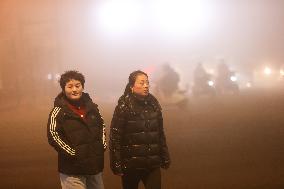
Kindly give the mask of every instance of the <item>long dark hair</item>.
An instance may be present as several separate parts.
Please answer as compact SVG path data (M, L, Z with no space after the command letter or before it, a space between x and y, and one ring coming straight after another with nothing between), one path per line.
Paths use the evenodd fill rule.
M126 95L132 93L131 87L133 87L137 78L138 75L145 75L147 77L149 76L144 72L140 70L138 70L133 72L129 75L128 82L128 83L125 88L124 95Z

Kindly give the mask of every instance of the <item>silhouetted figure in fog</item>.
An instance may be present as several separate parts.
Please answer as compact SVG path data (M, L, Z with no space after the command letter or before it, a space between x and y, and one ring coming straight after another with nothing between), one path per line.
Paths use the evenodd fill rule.
M180 77L178 73L168 64L164 64L162 67L162 75L159 80L158 80L156 84L158 89L157 90L161 93L166 96L170 96L174 93L179 90L179 86L178 86L180 79Z
M236 77L234 72L230 70L227 64L222 61L218 66L217 69L218 74L216 80L216 88L219 94L229 93L238 94L239 92L239 87L237 83L236 82ZM235 79L235 80L233 79L234 77Z
M83 75L76 71L68 71L61 75L60 84L62 91L55 99L53 108L49 116L47 130L48 142L58 153L58 169L60 177L61 185L63 189L104 189L102 174L104 163L104 152L106 148L105 131L104 121L101 116L97 105L92 100L88 94L83 92L85 80Z
M110 162L113 173L122 177L122 181L123 189L138 189L138 183L142 180L146 189L161 189L161 176L160 167L167 169L170 165L170 159L163 127L163 119L160 105L155 97L149 93L149 83L147 74L141 71L135 71L130 74L128 83L123 94L119 99L113 115L110 131Z
M207 73L205 69L201 63L198 63L197 66L194 71L194 84L192 87L192 93L195 97L206 96L211 96L211 97L215 96L216 92L214 85L214 83L211 79L212 76L208 73Z
M202 64L203 63L198 63L195 69L193 74L194 76L194 84L197 85L202 86L207 85L207 83L210 77L208 73L206 71Z
M221 82L225 82L230 79L231 73L231 72L227 64L223 62L219 64L217 68L217 72L218 74L217 78L218 82L223 83Z

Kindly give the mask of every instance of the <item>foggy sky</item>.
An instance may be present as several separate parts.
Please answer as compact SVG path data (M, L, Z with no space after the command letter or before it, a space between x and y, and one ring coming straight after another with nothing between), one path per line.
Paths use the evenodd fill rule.
M137 69L145 69L150 66L157 65L167 61L183 69L187 67L191 68L198 60L207 63L215 63L218 58L224 58L229 62L242 68L253 69L259 65L268 62L273 65L280 66L284 59L283 51L284 47L284 13L283 8L284 2L280 0L242 1L235 0L227 1L223 0L205 1L212 11L210 22L202 32L187 36L171 36L154 31L150 24L151 20L149 13L145 12L144 22L136 28L135 32L125 34L121 33L111 35L101 29L97 22L97 11L103 1L47 0L38 1L34 0L0 0L0 66L1 70L0 77L5 78L14 73L24 76L28 75L36 79L48 73L61 73L65 70L78 69L87 75L90 79L90 85L99 85L94 81L103 78L106 83L105 88L110 88L110 85L124 85L130 72ZM115 71L115 78L111 77Z

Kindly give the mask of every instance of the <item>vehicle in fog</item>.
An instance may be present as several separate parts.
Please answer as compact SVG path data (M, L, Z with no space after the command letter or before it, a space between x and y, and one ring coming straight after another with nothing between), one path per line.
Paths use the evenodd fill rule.
M172 92L171 95L167 95L161 91L159 87L157 85L154 90L154 95L158 98L160 102L164 109L165 108L174 108L185 109L188 107L189 99L187 94L187 90L183 90L179 89L175 91Z
M239 91L238 79L235 72L230 70L227 64L223 63L222 63L218 65L217 71L218 73L216 79L216 91L218 95L229 94L239 94L240 89Z
M178 108L183 109L187 108L188 104L188 100L187 89L183 90L179 88L180 77L179 73L175 71L169 63L166 63L161 66L160 70L160 74L156 80L153 84L154 85L153 90L154 95L157 97L162 105L167 108Z
M283 66L278 67L276 66L267 65L263 65L254 69L253 74L253 78L255 86L259 88L269 88L283 85L284 77L284 71Z

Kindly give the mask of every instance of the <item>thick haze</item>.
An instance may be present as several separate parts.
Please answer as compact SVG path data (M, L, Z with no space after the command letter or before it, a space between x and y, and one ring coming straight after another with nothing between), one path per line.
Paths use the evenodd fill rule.
M39 1L33 0L0 0L0 74L1 88L6 89L24 83L27 88L36 89L46 81L49 74L59 74L66 70L77 69L86 75L87 83L86 89L92 93L96 93L106 98L111 97L110 93L122 93L130 72L137 69L150 70L165 62L170 62L183 75L187 75L186 70L190 73L192 69L198 61L215 64L220 58L224 59L239 70L250 72L263 64L268 64L278 67L284 62L284 28L283 24L284 18L284 1L278 0L241 1L237 0L225 1L226 0L202 1L195 7L196 4L181 4L188 1L175 1L179 6L164 6L166 1L155 4L151 1L143 1L136 4L118 0L111 8L105 8L108 1L43 0ZM163 7L163 14L157 14L159 7ZM164 20L159 20L160 16L164 16Z
M53 104L53 99L60 91L58 77L66 70L78 70L86 76L85 88L99 108L106 125L107 141L109 141L111 122L118 98L123 92L130 72L139 69L146 71L150 77L150 89L161 105L163 113L163 126L172 162L170 169L162 171L162 188L167 189L228 189L275 189L284 188L284 115L284 0L119 0L0 0L0 129L0 188L57 189L61 188L57 167L57 152L48 143L46 135L50 129L63 133L64 129L56 128L57 115L51 115L54 125L47 125L48 116ZM109 150L105 152L103 180L106 189L121 189L121 178L113 174L109 164ZM200 61L208 72L193 83L193 70ZM225 66L223 77L216 77L216 67L224 61L229 67L229 74ZM166 79L155 82L164 71ZM146 123L145 132L151 131L151 127ZM173 70L163 65L167 62L172 66ZM66 143L70 144L67 136ZM176 85L180 75L180 82Z

